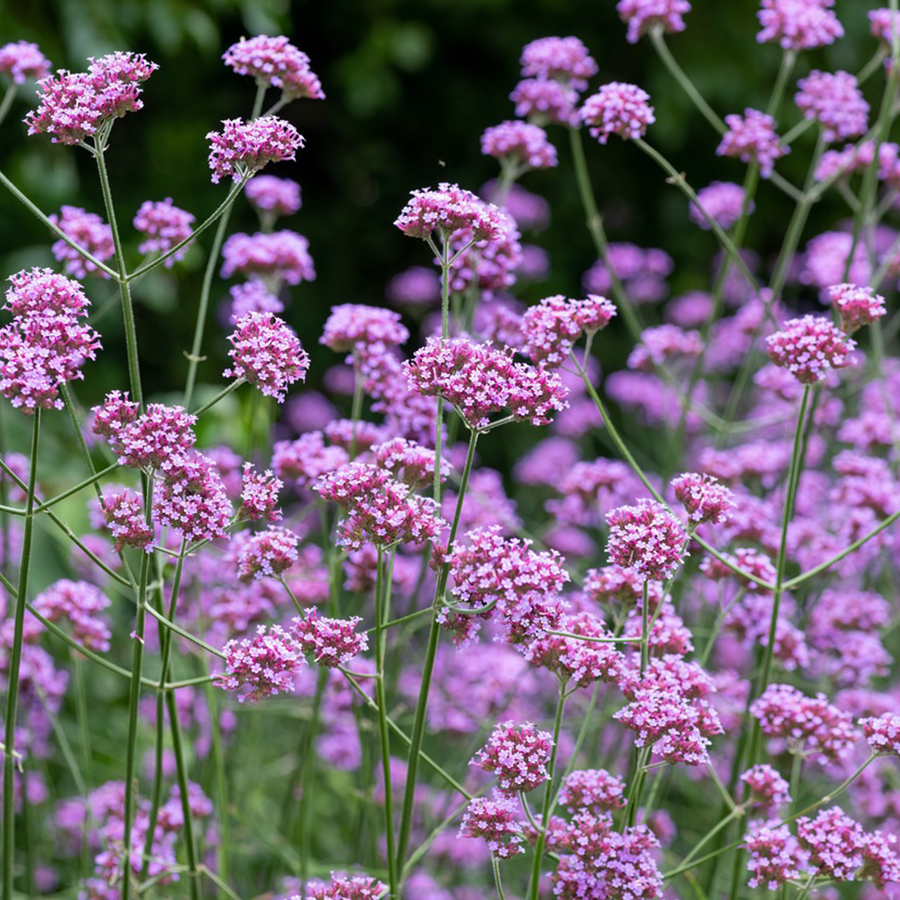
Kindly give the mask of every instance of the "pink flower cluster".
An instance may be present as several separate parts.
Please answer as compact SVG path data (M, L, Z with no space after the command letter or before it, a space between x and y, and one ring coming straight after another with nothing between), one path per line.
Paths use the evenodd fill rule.
M847 334L851 334L863 326L871 324L886 314L884 297L875 293L874 288L847 283L842 283L828 288L828 295L834 307L838 310L841 320L841 328Z
M802 50L813 49L830 44L844 35L844 29L832 10L835 0L762 0L761 8L757 15L763 28L756 37L759 42L777 41L786 50Z
M368 648L368 637L366 633L356 633L356 628L362 620L359 616L346 619L327 618L320 616L317 610L313 609L304 617L298 617L293 620L295 638L304 653L312 653L317 664L328 667L342 666Z
M777 820L772 821L752 821L743 839L750 855L748 866L751 876L748 883L751 888L763 887L771 891L776 891L782 884L801 878L801 868L805 863L805 857L796 839L790 832L789 827Z
M696 524L707 523L718 524L728 519L736 505L733 493L712 476L694 473L685 473L672 480L671 485L675 498L684 505L690 522Z
M597 93L587 98L580 110L581 120L588 125L591 136L597 138L601 144L606 144L610 135L618 135L624 139L638 139L643 137L648 126L656 120L653 108L649 103L649 94L633 84L613 82L602 86Z
M602 769L585 769L571 772L565 779L560 789L559 803L571 812L586 810L595 814L602 812L612 812L625 806L624 792L625 784L623 780Z
M609 529L607 551L612 562L625 568L632 568L649 580L665 580L671 576L687 555L686 547L688 536L680 522L667 510L655 501L644 499L636 506L624 506L611 510L606 516Z
M433 484L436 464L436 454L434 450L427 448L401 437L397 437L371 448L375 462L397 480L414 488L423 488ZM440 464L440 476L442 481L450 475L451 467L446 458L442 458Z
M844 71L829 73L813 70L809 75L799 81L795 102L806 118L818 121L822 128L822 139L829 142L840 141L863 134L867 127L869 106L858 87L856 77Z
M900 756L900 715L893 713L885 713L877 717L871 717L860 719L858 724L862 729L865 738L873 752L878 754Z
M766 339L769 358L777 365L785 368L793 374L800 383L809 385L823 379L829 370L846 367L852 363L852 352L856 346L855 340L848 337L827 318L811 315L787 321L781 330L771 335Z
M577 90L567 82L537 78L527 78L520 81L510 95L510 99L516 104L515 114L543 124L554 123L566 125L576 125L579 121L577 106L579 96Z
M869 11L868 16L870 20L870 27L872 35L890 45L892 45L894 29L900 31L900 24L899 17L888 8L881 8Z
M366 876L348 876L332 872L330 883L315 886L310 885L307 895L303 900L378 900L385 895L387 889L386 885L374 878ZM302 900L298 897L292 897L291 900Z
M275 398L279 403L283 403L290 385L304 381L309 365L309 357L293 330L281 319L268 313L250 312L235 323L235 331L227 338L232 345L229 355L233 361L233 365L223 373L226 378L241 378L259 389L263 395Z
M528 792L543 784L549 777L548 766L553 745L552 735L548 732L540 731L530 722L520 724L512 721L506 721L496 726L485 745L470 763L495 775L499 784L499 789L504 795Z
M104 262L115 254L111 228L97 215L80 208L64 205L59 215L53 214L49 217L70 239L93 255L99 261ZM52 244L51 251L57 260L65 263L66 272L77 278L82 278L90 273L97 272L100 278L109 278L107 274L99 271L94 263L87 259L64 240L60 239Z
M718 155L740 158L744 163L755 162L759 165L761 177L767 178L771 175L775 162L791 150L781 143L776 131L776 125L774 117L750 108L746 108L743 116L736 114L726 116L724 120L729 129L724 135L716 151Z
M538 125L512 120L490 127L482 134L481 141L482 153L502 160L507 159L511 162L532 169L543 169L555 167L557 163L557 154L555 146L548 141L546 131Z
M275 625L268 630L260 624L254 638L227 641L223 649L225 656L225 672L217 677L216 684L223 689L237 693L238 702L254 701L278 694L293 692L295 672L305 660L297 646L279 626Z
M407 236L428 240L436 230L444 241L455 232L464 229L470 229L474 240L493 240L500 236L501 214L497 207L485 203L472 193L454 184L440 183L437 189L424 189L413 191L410 199L394 223Z
M73 73L60 69L56 75L44 78L38 84L40 105L25 116L29 135L48 133L52 141L73 145L78 144L97 134L100 128L125 114L142 108L140 84L148 79L159 66L141 54L118 52L92 60L87 73Z
M21 270L9 278L11 287L7 292L5 308L13 313L13 321L0 329L0 393L26 414L33 414L36 409L62 408L63 403L58 394L61 384L83 377L81 370L86 361L95 359L97 349L101 347L98 333L78 320L86 316L89 303L78 283L46 269Z
M153 529L146 519L142 499L137 495L127 490L123 490L103 495L103 511L107 526L113 535L115 552L120 552L127 546L151 552L154 535Z
M518 817L516 803L510 798L495 790L491 798L478 797L472 800L467 807L459 831L459 837L478 838L483 839L494 856L501 859L511 858L523 852L522 844L524 840L523 824Z
M83 581L74 582L67 579L60 579L35 597L33 603L35 609L50 622L57 623L63 620L71 624L74 638L92 650L104 652L109 651L111 635L109 623L100 613L111 605L109 599L98 587Z
M245 189L245 194L249 202L258 212L274 216L288 216L297 212L301 207L301 195L300 186L295 180L267 175L260 175L250 180Z
M409 339L409 332L401 322L401 316L392 310L360 304L344 304L332 307L330 315L326 321L320 343L337 352L345 352L353 350L358 347L375 350L404 344Z
M145 201L139 209L133 221L134 228L147 237L138 247L139 253L164 253L191 235L191 227L195 219L194 215L174 206L171 197L161 201ZM188 244L166 259L164 265L169 268L177 261L183 258L189 246Z
M304 236L290 230L283 230L271 233L256 233L252 235L241 233L232 234L225 242L222 251L224 262L221 273L225 279L237 274L279 279L290 285L296 285L302 282L315 280L316 275L313 261L309 253L309 242Z
M497 350L489 344L476 344L466 339L442 341L432 336L404 366L412 389L423 396L441 397L454 406L471 429L486 429L491 423L491 417L504 411L515 420L529 422L534 425L549 424L553 414L565 408L567 390L557 374L513 361L511 351Z
M543 299L538 305L529 308L522 317L523 352L537 364L556 368L566 362L576 342L583 333L591 335L604 328L616 313L615 305L604 297L590 295L584 300L569 300L560 294Z
M275 86L281 89L287 98L324 99L325 95L318 77L311 70L309 57L288 41L288 37L260 35L249 39L242 39L227 50L222 58L237 74L252 76L261 87Z
M223 120L221 132L209 132L206 137L210 142L209 165L212 170L212 182L217 183L223 178L231 178L234 183L251 176L271 162L292 161L296 159L296 151L304 146L304 139L292 124L272 115L261 117L248 122L238 119Z
M655 28L671 33L683 31L685 27L682 16L690 12L691 6L688 0L619 0L616 7L620 17L628 26L627 39L629 43L636 43L640 37Z
M743 211L745 200L745 191L740 185L730 182L714 182L696 192L700 207L692 203L689 209L690 219L701 228L708 231L711 227L708 217L725 230L730 229L739 219ZM754 204L750 202L747 209L748 214L754 210Z
M270 527L263 531L254 533L245 540L240 547L237 559L239 579L246 582L265 577L280 578L298 559L297 549L299 540L296 534L287 529L279 527Z
M774 769L769 764L757 764L741 775L741 780L747 787L750 802L764 810L768 811L791 802L788 782Z
M546 37L535 40L525 45L520 58L523 77L533 77L546 80L559 80L569 82L576 90L584 90L587 86L587 81L597 73L598 67L581 40L576 37L570 36L565 38L555 37Z
M279 493L283 486L282 481L270 470L260 473L256 471L251 463L244 463L241 481L241 504L238 515L240 519L250 521L263 519L269 522L278 521L283 517L278 505Z
M28 79L41 80L49 75L51 66L49 61L43 54L37 44L25 41L18 41L3 45L0 49L0 74L9 75L15 84L22 84Z

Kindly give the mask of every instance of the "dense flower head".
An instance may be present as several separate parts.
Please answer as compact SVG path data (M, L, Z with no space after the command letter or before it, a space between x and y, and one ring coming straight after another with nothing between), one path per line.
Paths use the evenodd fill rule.
M294 674L304 661L299 649L286 632L276 625L267 630L265 626L259 625L255 636L247 639L227 641L223 649L225 656L225 672L216 677L215 682L221 688L238 693L237 698L239 702L254 701L282 693L294 691Z
M195 219L194 215L174 206L171 197L161 201L145 201L139 209L133 221L134 228L147 237L137 248L140 253L164 253L191 235L191 227ZM186 245L165 260L164 266L170 267L185 255L190 245Z
M86 73L76 73L60 70L53 76L44 77L38 84L40 105L25 116L29 135L48 133L54 143L78 144L95 135L101 127L115 118L142 108L140 84L148 79L159 66L140 54L119 51L90 61L91 65Z
M80 283L54 272L50 268L36 268L22 270L9 277L10 288L6 291L6 304L2 307L17 317L41 317L47 315L78 316L86 314L90 303Z
M832 43L844 35L844 30L832 9L835 0L762 0L761 8L757 15L763 29L756 35L759 42L777 41L786 50L802 50L818 48Z
M796 839L791 833L788 826L777 820L771 821L754 820L749 823L748 830L744 837L744 842L749 852L748 868L750 872L749 887L754 888L763 887L775 892L781 886L801 877L801 868L805 863L805 857Z
M683 31L685 27L682 16L690 12L691 6L688 0L619 0L616 7L619 17L628 25L627 40L631 43L636 43L640 37L656 27L666 32L673 33Z
M900 756L900 715L888 712L876 717L861 718L858 723L862 730L865 738L873 752L882 755L889 755Z
M286 36L259 35L249 39L244 38L230 47L223 55L224 62L238 74L252 76L260 87L274 86L282 89L283 93L291 98L325 99L319 78L311 71L309 56L291 44Z
M510 99L515 105L516 116L525 117L536 123L549 124L577 125L579 121L577 106L579 98L578 92L570 83L542 78L527 78L520 81L510 94Z
M320 616L317 610L313 609L304 617L296 617L293 621L293 634L303 652L312 654L319 665L331 667L345 665L348 661L368 648L368 637L366 633L357 633L356 628L362 620L359 616L346 619L328 618Z
M275 232L250 234L238 233L231 235L224 243L222 253L224 261L221 272L225 279L235 274L277 278L292 286L316 279L314 264L309 252L309 241L302 235L288 229Z
M142 500L139 495L127 490L123 490L104 495L102 503L106 524L114 538L114 549L119 553L127 546L151 552L154 534L152 526L146 521Z
M754 161L758 163L761 177L767 178L771 175L775 161L788 153L790 148L782 144L777 134L775 121L772 116L747 107L743 115L732 114L725 117L725 122L728 127L716 151L718 155L736 157L747 163Z
M404 364L411 388L423 396L441 397L455 407L471 428L481 429L488 426L491 416L503 411L520 421L528 421L535 425L549 424L553 413L565 408L567 390L556 373L512 361L511 353L498 350L489 344L476 344L466 339L443 340L433 337Z
M383 426L368 421L349 419L333 419L324 426L324 433L331 445L342 447L349 452L353 448L358 452L369 450L377 444L383 442L388 432Z
M843 368L851 364L855 341L848 337L827 318L809 314L786 322L782 329L766 338L769 359L777 365L786 368L803 384L813 384L823 379L829 369Z
M298 559L297 549L299 541L297 535L288 529L277 527L270 527L263 531L252 534L240 548L238 554L238 576L242 581L247 582L268 576L276 579L289 569Z
M791 802L788 782L774 769L769 764L758 764L753 766L740 776L749 791L750 802L764 810L770 810Z
M862 851L866 836L861 825L836 806L819 812L814 819L804 816L797 820L798 843L809 853L809 864L817 873L835 881L852 881L863 862Z
M771 684L751 706L750 711L758 720L764 734L784 739L797 746L802 743L803 752L820 762L837 760L844 757L858 736L850 715L829 703L823 693L813 697L808 697L794 687L783 684Z
M829 73L813 70L809 75L799 81L795 102L806 118L818 121L822 127L822 138L828 142L834 142L861 135L866 131L869 107L858 86L856 77L844 71Z
M41 80L49 75L51 66L50 62L43 54L37 44L21 40L3 45L0 49L0 74L9 75L15 84L23 84L27 78Z
M703 341L699 332L686 330L669 323L644 329L640 336L640 342L634 348L629 356L626 364L628 368L641 371L652 371L656 368L674 364L680 360L687 360L699 357L703 351Z
M471 192L453 184L441 183L436 190L427 188L413 191L410 199L394 223L406 235L422 239L428 239L437 230L444 238L461 229L471 229L474 240L493 240L500 235L500 210L491 204L487 204Z
M602 86L597 93L587 98L580 110L581 120L588 125L591 136L597 138L601 144L607 143L608 137L614 133L625 139L637 139L643 137L648 126L655 121L654 109L649 103L649 94L635 85L621 82L612 82Z
M162 487L154 507L154 517L157 524L179 530L187 543L205 540L211 540L224 535L232 517L232 507L223 481L213 461L198 453L174 460L170 457L165 465Z
M521 328L524 340L523 352L535 362L554 367L565 364L574 345L582 333L592 334L605 327L616 313L615 304L603 297L592 295L583 300L570 300L560 294L543 299L538 305L529 308L522 317Z
M873 36L882 40L890 46L893 41L893 34L895 30L900 31L900 17L889 8L881 8L869 11L868 15L870 22L870 29Z
M360 875L350 876L332 872L330 884L310 885L307 896L302 900L377 900L385 895L387 889L386 885L374 878ZM290 900L301 900L298 896Z
M346 450L339 446L326 445L322 431L313 431L303 435L295 441L278 441L274 446L272 466L278 477L299 487L310 487L316 483L320 476L339 468L349 461L349 456Z
M599 71L595 60L591 57L582 41L575 36L563 37L547 37L534 40L524 46L521 55L522 76L565 81L578 90L584 90L587 86L587 81Z
M74 637L85 646L96 651L105 652L109 650L111 635L109 624L101 614L103 610L110 606L110 599L97 587L87 582L62 579L55 582L35 597L33 603L34 607L44 618L54 623L64 620L71 624Z
M245 316L251 313L264 313L277 315L284 311L284 304L279 297L272 293L262 279L254 277L243 283L233 286L229 289L230 301L226 301L223 305L223 318L227 319L227 324L232 325Z
M626 568L632 568L650 580L664 580L671 576L687 555L686 548L687 534L679 521L667 510L655 501L644 499L636 506L622 506L607 512L606 519L609 526L608 553L612 562Z
M121 465L141 469L166 469L167 465L178 464L195 443L193 428L197 418L178 406L169 407L163 404L148 404L144 413L140 414L138 404L128 400L128 395L115 391L107 395L102 406L94 407L94 432L106 436Z
M624 791L625 785L623 780L603 769L586 769L572 771L562 783L558 802L572 813L583 809L594 813L603 812L610 812L625 807Z
M689 206L689 214L692 221L706 231L712 227L707 219L707 216L723 229L730 229L740 218L743 210L746 196L743 187L731 182L714 182L696 193L700 206L693 203ZM752 202L747 205L747 214L753 211L754 206Z
M690 522L695 524L706 523L718 524L728 519L736 505L732 491L723 485L713 476L694 473L685 473L672 480L671 485L674 495L685 507Z
M503 859L510 858L523 852L524 833L522 823L518 817L518 809L514 800L495 790L491 798L477 797L470 801L464 814L459 832L459 837L478 838L483 839L494 856Z
M75 243L89 252L101 263L114 256L114 247L111 228L100 216L86 211L82 208L63 205L59 215L53 214L48 218L55 224ZM63 240L59 239L52 244L51 249L55 259L64 263L67 272L77 278L83 278L89 273L97 272L100 278L109 278L107 274L97 269L97 266Z
M209 132L206 136L210 143L209 165L212 171L212 181L217 184L223 176L236 182L258 171L271 162L292 161L296 159L296 151L304 146L304 139L292 124L272 115L260 117L249 122L238 119L223 120L221 132Z
M232 345L229 355L234 365L223 373L225 377L242 378L259 389L263 395L274 397L279 403L283 403L289 386L298 381L304 381L309 365L309 357L293 330L281 319L267 313L251 312L237 321L234 332L227 338Z
M262 213L277 216L287 216L296 213L302 206L300 185L295 180L267 175L260 175L250 180L245 189L245 195L254 208Z
M257 472L251 463L244 463L241 481L241 504L238 518L251 521L262 519L271 522L282 519L282 514L278 506L279 493L283 486L282 481L274 475L270 469L263 473Z
M614 831L611 819L607 814L596 815L582 810L574 816L571 823L559 838L562 848L571 849L571 854L561 854L557 870L553 876L554 894L562 900L580 900L584 898L607 898L611 900L658 900L663 897L664 883L653 852L660 844L647 825L629 826L620 832Z
M546 131L538 125L512 120L487 128L481 137L481 145L482 153L502 160L506 159L531 169L542 169L555 167L557 163L557 154L555 146L548 141Z
M549 778L548 765L553 744L552 735L548 732L540 731L530 722L520 724L512 721L506 721L496 726L485 745L470 763L495 775L499 783L499 790L506 794L531 791L542 784Z
M469 228L460 229L451 236L449 249L453 256L450 268L450 290L462 293L474 286L478 286L483 300L493 301L497 292L507 289L515 283L522 260L521 235L512 216L503 210L498 210L496 235L490 240L477 240L474 231ZM482 303L479 307L483 310L492 308L495 303Z
M884 297L875 293L874 288L848 283L833 285L828 288L828 295L834 307L838 310L841 320L841 328L847 334L851 334L864 325L871 324L886 314Z
M375 462L387 471L398 481L415 488L425 487L433 484L436 464L436 452L400 436L371 447ZM449 476L452 467L445 457L440 460L440 477L443 481Z
M400 314L391 310L362 304L342 304L332 307L329 317L326 321L320 343L337 352L344 352L352 350L359 344L369 345L394 346L403 344L409 339L409 332L401 322Z

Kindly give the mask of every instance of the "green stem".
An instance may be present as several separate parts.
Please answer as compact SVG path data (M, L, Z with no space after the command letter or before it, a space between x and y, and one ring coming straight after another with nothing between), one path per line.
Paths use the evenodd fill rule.
M302 762L300 812L302 832L300 861L301 897L306 897L309 872L309 863L312 856L312 834L313 824L312 817L313 807L311 801L315 783L314 774L314 742L318 729L321 706L328 679L327 670L323 668L318 672L311 719L307 732Z
M41 409L37 408L34 413L31 444L29 477L26 504L27 516L25 520L15 608L12 646L10 651L4 733L3 798L2 836L0 868L2 872L2 900L12 900L15 847L15 813L13 784L15 764L15 730L20 680L20 671L24 630L24 618L31 562L34 521L33 514L37 472Z
M498 900L506 900L501 878L498 859L492 852L491 856L491 860L495 886L497 891Z
M437 618L437 606L443 600L449 574L449 563L444 563L438 576L432 608L432 616L410 743L410 748L407 760L407 773L397 846L398 867L402 869L405 863L411 834L413 809L419 758L425 730L427 706L440 633L440 624ZM455 540L473 462L479 433L473 429L470 433L467 455L460 482L456 507L448 539L448 547L452 547Z
M195 410L192 415L199 417L246 382L244 378L240 377L231 383L225 388L220 391L210 400Z
M175 758L177 778L182 809L185 849L187 860L187 873L191 900L199 900L200 896L199 870L197 863L197 855L190 802L186 763L183 752L175 693L166 692L166 700L169 716L170 728Z
M564 683L560 681L554 722L553 741L549 769L549 773L545 786L540 825L536 842L530 879L530 886L529 895L530 900L538 900L540 885L540 870L543 859L551 812L551 803L553 795L553 786L562 720L567 696Z
M649 608L649 601L648 590L649 582L645 580L642 590L642 609L641 613L642 625L640 644L640 673L643 678L649 664L649 649L650 631Z
M3 100L0 104L0 125L4 121L16 97L18 85L14 81L10 81L4 94Z
M119 463L114 463L95 473L90 477L50 499L42 502L35 507L34 512L39 513L49 508L88 487L94 485L104 477L120 468Z
M230 817L222 740L219 725L219 700L212 682L208 679L205 689L207 703L212 729L211 753L215 776L216 792L216 804L218 811L218 824L219 832L216 852L217 870L222 880L227 883L229 873Z

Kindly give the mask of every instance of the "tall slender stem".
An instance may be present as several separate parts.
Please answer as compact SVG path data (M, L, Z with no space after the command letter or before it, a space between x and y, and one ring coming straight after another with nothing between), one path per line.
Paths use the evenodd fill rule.
M14 81L10 81L4 94L2 102L0 102L0 125L4 121L9 111L16 96L18 86Z
M176 773L181 803L184 832L184 843L188 869L187 873L191 900L199 900L200 896L199 870L197 862L197 854L194 834L186 763L183 751L176 698L172 691L166 691L166 701L176 766Z
M20 683L19 679L24 631L24 618L30 569L34 522L33 514L37 471L41 411L38 407L34 412L31 445L29 478L26 505L27 515L25 520L15 608L12 646L10 651L3 749L3 784L2 851L0 863L2 870L2 899L8 900L12 899L15 846L15 812L13 783L15 766L15 727Z

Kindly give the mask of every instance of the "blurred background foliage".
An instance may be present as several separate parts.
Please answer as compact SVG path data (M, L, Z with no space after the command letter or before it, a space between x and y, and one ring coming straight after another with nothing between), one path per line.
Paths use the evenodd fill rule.
M293 3L283 0L31 0L0 4L0 39L36 41L57 68L83 69L87 58L120 49L144 52L161 67L144 88L145 109L116 123L109 157L118 214L135 260L138 240L127 224L143 200L170 197L201 220L219 204L228 187L210 183L205 135L225 118L249 115L255 84L223 67L220 54L242 36L283 33L310 56L328 100L294 102L282 112L308 140L296 163L271 167L271 173L300 181L304 204L298 215L280 223L308 236L319 277L293 290L286 316L312 354L311 385L338 359L316 343L331 305L348 302L382 304L388 279L409 265L429 263L424 244L404 237L391 225L411 189L447 180L475 190L497 173L496 162L479 153L482 130L514 115L509 93L518 81L520 47L542 35L578 35L601 66L591 88L610 80L634 81L649 91L658 116L647 137L699 188L713 180L742 180L744 164L714 156L719 139L668 74L647 41L629 46L613 0L338 0ZM665 249L675 260L671 293L708 288L715 238L688 223L686 200L642 153L618 139L603 147L587 139L589 166L610 238ZM780 63L781 49L755 42L757 0L695 0L683 34L669 36L670 49L720 115L764 106ZM211 230L174 270L157 271L135 289L144 381L151 394L178 402ZM28 85L0 132L0 167L49 214L67 203L103 212L94 164L85 152L27 135L22 121L34 94ZM566 134L550 127L561 158L559 169L525 175L522 184L551 201L552 220L546 231L528 238L550 254L550 276L518 292L528 302L556 293L581 296L581 276L595 258L574 184ZM87 280L105 349L76 393L86 407L126 382L124 346L114 288L107 282ZM799 57L794 81L812 68L859 70L877 49L865 13L879 2L838 0L835 8L848 34L834 45ZM51 261L49 233L4 191L0 196L0 275ZM793 202L763 182L746 243L769 259L778 249ZM227 343L213 311L229 286L217 279L200 380L220 386ZM788 179L802 184L814 140L810 129L778 167ZM833 226L847 211L831 194L814 207L804 239ZM621 364L631 344L620 322L604 334L599 356L610 369ZM523 426L493 444L491 464L502 467L536 436ZM246 400L233 398L217 415L227 437L240 440ZM62 475L73 444L60 414L57 439L44 445ZM242 198L232 218L231 230L256 230L256 216ZM800 119L789 90L781 118L782 132ZM870 102L877 105L883 81L876 77L865 88Z

